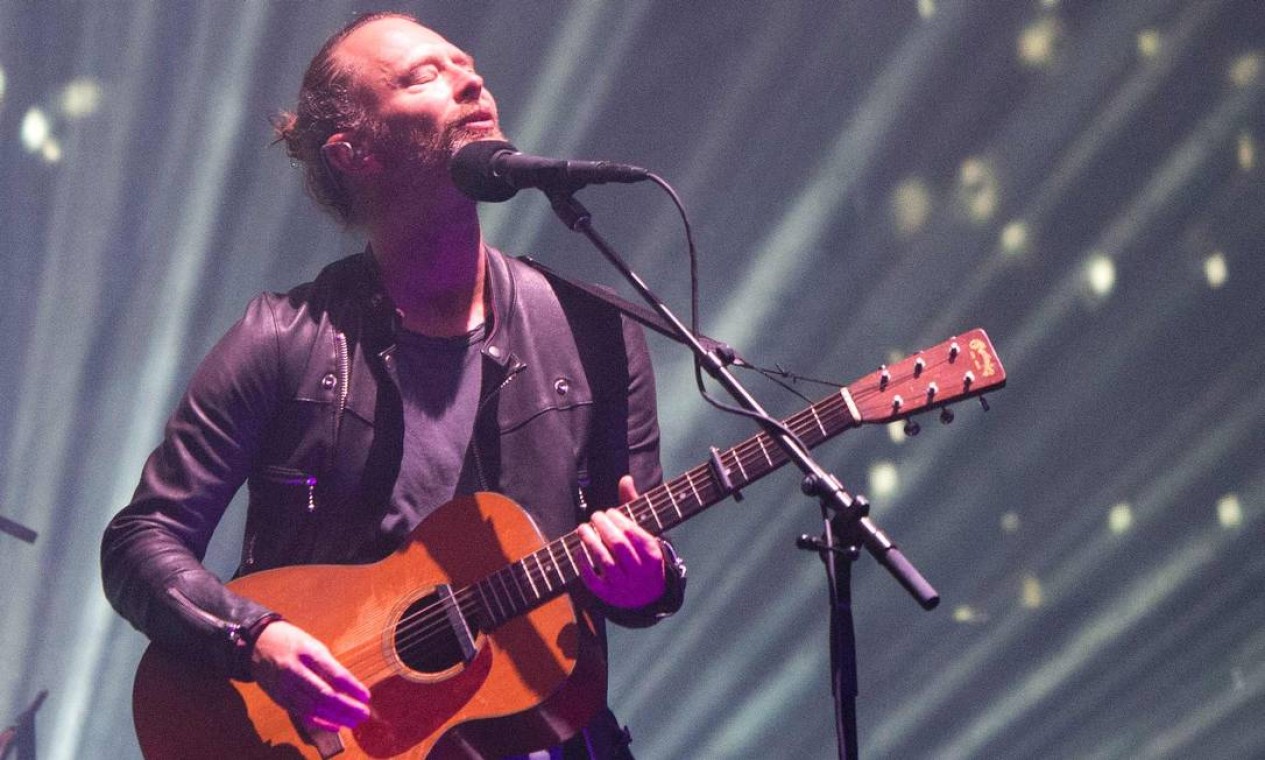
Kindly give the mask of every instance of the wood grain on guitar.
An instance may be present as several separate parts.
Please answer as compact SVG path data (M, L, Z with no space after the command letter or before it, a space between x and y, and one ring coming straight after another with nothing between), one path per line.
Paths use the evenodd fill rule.
M266 570L228 583L230 589L275 610L322 641L371 691L371 717L357 728L340 731L341 748L325 736L319 749L297 730L293 721L254 684L212 677L151 644L138 668L132 701L139 743L146 758L478 758L520 753L555 744L577 733L605 702L606 669L593 621L573 604L566 590L579 576L580 539L576 531L547 542L526 513L506 497L482 492L446 503L417 527L401 549L379 563L356 566L313 565ZM889 422L1002 387L1006 375L985 332L977 329L873 372L784 421L810 448L860 424ZM778 469L787 459L763 432L715 456L731 481L723 486L712 463L703 464L619 507L649 532L657 535L725 499L732 492Z

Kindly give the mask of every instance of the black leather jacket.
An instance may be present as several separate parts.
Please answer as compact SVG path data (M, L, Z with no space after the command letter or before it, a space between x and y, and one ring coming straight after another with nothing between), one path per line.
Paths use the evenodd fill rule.
M404 535L383 535L379 525L402 459L403 415L392 359L398 319L367 252L331 264L313 281L284 294L259 295L201 364L145 468L132 502L113 519L104 535L101 560L106 595L119 613L155 641L226 674L248 678L248 652L239 634L270 611L231 592L199 563L225 507L243 482L249 483L249 510L239 575L281 565L369 562L390 554ZM549 539L573 529L587 506L617 505L617 477L630 472L642 492L661 482L653 377L642 332L603 304L561 285L555 290L538 270L489 250L488 267L493 320L484 347L485 373L474 439L465 460L481 489L506 493L528 511ZM583 601L622 625L647 625L679 608L683 592L683 565L669 571L669 591L660 602L640 610L605 609L592 598Z

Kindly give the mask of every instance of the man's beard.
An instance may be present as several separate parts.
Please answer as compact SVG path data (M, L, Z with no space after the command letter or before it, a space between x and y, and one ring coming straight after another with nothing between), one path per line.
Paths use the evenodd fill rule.
M451 122L438 131L411 120L400 120L394 123L384 122L377 125L374 152L379 155L386 170L406 184L420 188L434 185L436 181L446 181L452 156L460 149L471 142L486 139L505 139L500 130L472 130L459 121Z

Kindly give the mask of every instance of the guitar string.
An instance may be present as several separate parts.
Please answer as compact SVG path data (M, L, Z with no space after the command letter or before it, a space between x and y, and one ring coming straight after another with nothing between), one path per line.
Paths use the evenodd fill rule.
M672 486L689 485L689 495L697 495L692 504L685 500L691 514L699 505L724 498L706 465L689 471L667 484L624 506L631 517L641 523L648 517L664 511L670 503L676 509L679 502L666 495ZM396 639L396 647L405 650L429 640L436 633L449 629L447 617L442 601L430 605L402 619L397 629L404 633ZM836 395L821 401L816 416L808 409L788 419L788 425L798 435L803 436L817 428L817 419L830 423L833 428L841 412L842 400ZM510 581L501 579L509 602L510 615L502 615L506 621L521 614L519 607L525 606L529 609L556 594L543 596L538 593L533 601L513 572L514 564L497 571L492 575L509 573ZM766 465L769 461L768 450L753 438L726 452L735 462L753 466L763 460ZM473 604L475 589L468 587L459 591L463 598L455 599L461 613L468 614L472 605L476 614L481 606ZM541 575L536 575L527 561L546 549L542 549L515 563L531 579L542 579L549 572L541 568ZM575 577L565 578L561 567L551 560L550 564L559 572L559 590ZM578 549L580 541L575 534L569 534L558 540L564 543L571 539ZM704 478L702 494L694 482L695 478ZM518 604L509 590L513 586L523 604ZM489 587L500 602L500 594L495 592L495 584L488 582ZM495 616L491 610L487 610L488 616L495 625ZM783 462L773 461L769 471L779 466ZM365 641L364 645L373 646L373 641ZM844 426L835 433L843 432Z
M582 542L574 531L517 561L454 593L454 600L460 613L473 619L483 613L493 629L559 594L578 574L569 574L553 557L552 547L558 544L573 557ZM648 529L662 525L659 514L668 514L669 527L676 524L666 509L670 504L681 521L693 515L697 507L724 498L707 464L690 470L622 507L631 518ZM425 643L450 627L442 602L436 602L401 618L395 627L398 632L395 647L406 649ZM821 435L820 427L828 422L832 428L845 413L844 399L837 392L787 419L786 424L801 438L813 432L811 447L831 436ZM747 465L768 466L768 470L759 473L759 478L784 464L787 458L780 448L761 445L766 434L759 434L725 452L744 472ZM486 584L500 607L501 597L490 580L497 576L505 590L509 614L498 615L476 597L479 584ZM860 402L883 393L892 393L907 381L905 375L895 377L887 390L860 390L853 399ZM536 588L531 599L515 571L516 566L532 585L538 581L548 589L544 595ZM672 489L683 484L689 488L681 494L688 512L679 512L682 501L672 498ZM557 586L545 582L550 573L539 555L546 552L550 555L548 565L556 574ZM345 650L350 654L375 646L374 640L363 640ZM927 365L925 371L943 366L944 360ZM845 425L831 435L837 435L849 428ZM529 559L536 560L538 568L533 570ZM655 526L650 526L647 518L654 518ZM511 588L516 591L519 601L515 601ZM702 479L701 490L695 479Z
M707 466L699 466L623 507L637 523L649 522L646 518L665 511L670 503L676 510L681 502L667 495L670 487L688 484L690 496L697 495L693 500L685 499L690 515L699 505L723 498ZM534 599L530 598L513 571L516 564L531 581L543 580L548 571L542 566L538 575L527 560L548 549L542 548L513 564L497 571L493 575L510 574L510 581L502 580L511 614L501 616L506 620L519 616L523 607L530 608L561 592L563 587L577 576L564 573L564 568L551 559L549 564L558 573L558 592L542 595L537 592ZM436 602L402 618L397 628L403 635L397 636L396 647L405 650L427 641L435 634L450 629L442 602ZM734 460L746 466L768 459L763 448L753 438L726 452ZM803 435L817 427L810 410L788 419L788 424L798 435ZM841 410L827 407L839 397L829 397L821 403L817 416L833 427ZM468 614L472 605L476 614L481 606L469 604L474 600L475 588L468 587L459 591L461 598L454 599L463 614ZM581 542L576 534L569 534L558 541L578 548ZM495 583L487 582L499 604L501 595L495 591ZM373 641L364 641L356 650L373 645ZM695 480L700 478L704 480L701 493ZM488 616L495 625L497 616L488 610ZM511 587L518 592L519 601L508 591Z
M503 617L514 617L520 607L536 605L555 594L551 591L541 595L537 586L530 597L518 575L525 576L530 585L538 581L549 590L554 583L545 583L545 579L550 573L538 556L548 548L542 548L513 564L496 572L510 575L510 581L504 581L512 614ZM407 647L447 627L447 615L440 601L401 619L400 626L404 634L397 639L397 646ZM696 505L721 498L718 486L710 476L710 472L703 466L689 471L664 487L665 494L668 486L685 482L689 483L691 495L698 494L689 506L692 512ZM648 517L655 517L666 508L671 499L655 492L662 489L655 489L643 497L623 506L630 517L640 523L649 523ZM573 577L551 559L549 565L558 577L558 593ZM567 551L573 556L580 543L577 536L569 535L560 540L568 544ZM456 599L459 609L470 606L461 603L474 596L474 589L462 589L462 599ZM754 449L756 444L752 441L746 446L735 447L730 457L742 461L742 448ZM823 403L819 414L833 425L831 410ZM798 426L807 428L810 412L806 412ZM693 481L703 479L702 492L697 494L699 486ZM533 570L531 560L536 558L539 567ZM507 590L512 587L517 593L518 599ZM794 417L790 424L797 425ZM516 567L522 573L514 573Z
M689 471L671 482L624 506L631 517L641 523L646 517L665 510L670 502L675 509L680 502L666 496L671 487L686 483L695 497L692 504L686 500L691 513L699 505L724 498L707 467L703 466ZM434 603L400 620L399 628L404 634L397 637L396 647L405 650L430 639L434 634L449 628L447 614L440 603ZM835 425L842 409L828 407L836 399L835 407L841 406L841 398L828 396L814 416L810 409L789 419L787 424L801 437L817 428L817 420ZM555 594L544 596L537 593L535 599L530 599L513 571L514 564L497 571L493 575L509 573L510 581L501 579L509 602L510 614L502 616L507 620L521 614L519 607L525 606L529 609ZM762 460L767 464L770 458L766 449L754 437L726 452L735 461L753 465ZM455 600L463 614L468 614L475 591L472 587L460 590L462 598ZM525 558L515 563L531 579L543 578L547 571L542 568L538 577ZM559 571L559 590L575 577L567 578ZM570 540L578 547L578 536L570 534L559 540L564 543ZM693 482L697 478L703 478L703 493L698 492L698 486ZM509 591L512 586L523 603L518 603ZM488 582L489 586L500 602L500 594L495 592L495 584ZM769 471L781 465L781 461L773 461ZM496 623L494 614L487 609L491 622ZM552 560L550 564L558 571L563 569ZM527 556L537 558L542 549ZM474 613L479 612L479 605L474 604ZM847 428L842 427L835 434Z

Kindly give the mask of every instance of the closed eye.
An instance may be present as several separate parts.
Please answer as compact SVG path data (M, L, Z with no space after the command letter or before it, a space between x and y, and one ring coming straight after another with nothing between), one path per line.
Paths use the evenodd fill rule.
M427 83L434 80L438 75L438 67L429 64L414 67L409 73L406 79L406 84L410 86Z

